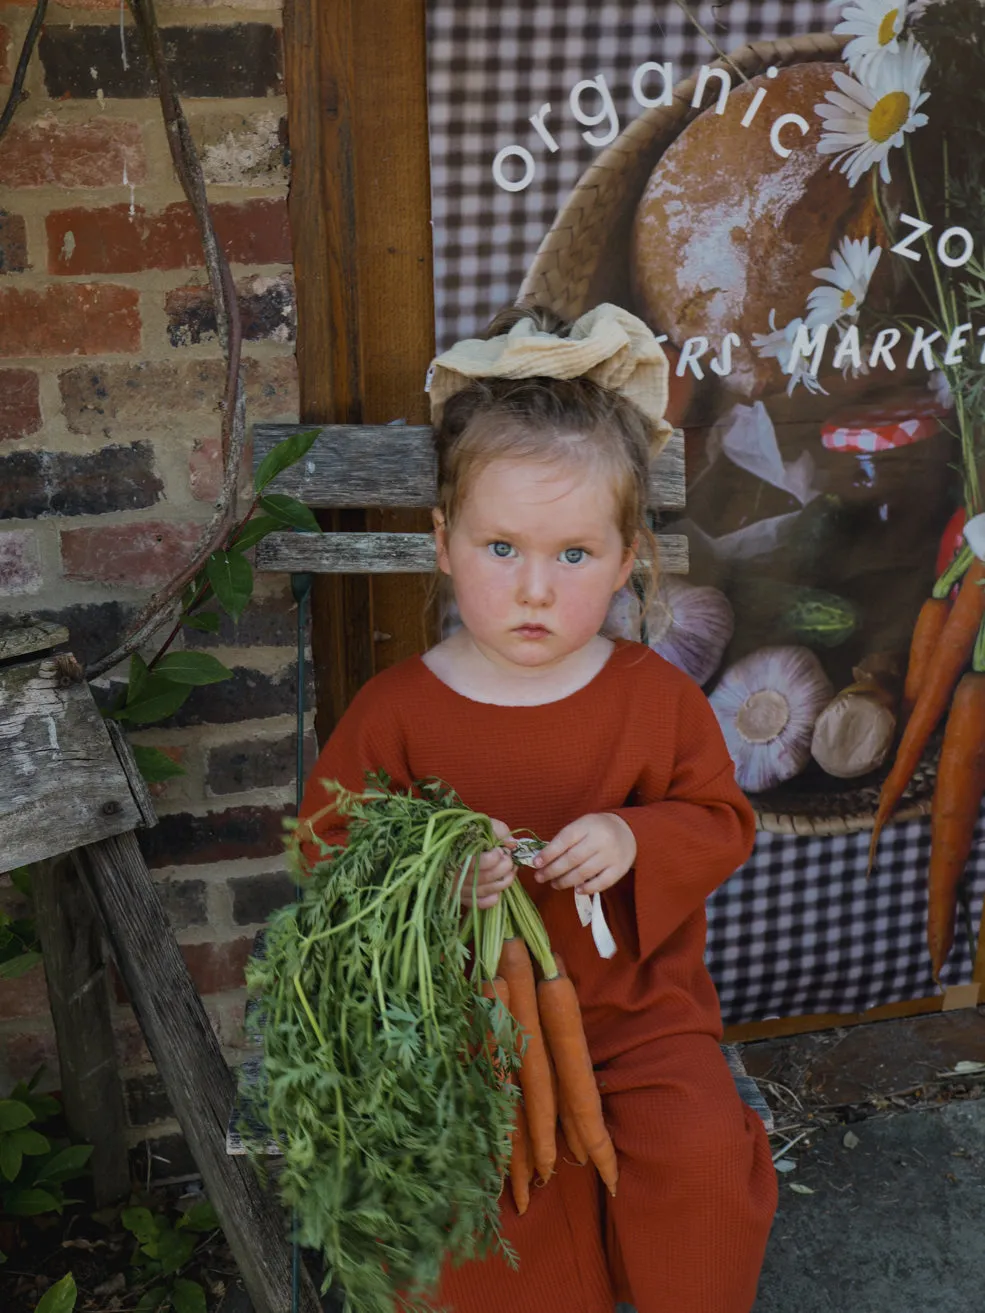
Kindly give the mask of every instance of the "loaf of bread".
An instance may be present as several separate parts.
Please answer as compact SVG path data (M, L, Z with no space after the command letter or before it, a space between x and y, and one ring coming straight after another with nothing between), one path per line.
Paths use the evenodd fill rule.
M814 109L833 85L832 73L842 65L818 62L795 64L780 70L775 78L762 75L733 89L720 116L711 102L714 82L707 93L709 104L666 150L651 174L635 216L630 263L637 311L655 331L666 333L679 348L690 337L707 336L712 352L717 352L726 333L737 333L742 345L734 349L734 371L722 382L734 396L750 399L782 388L787 383L775 360L759 356L752 346L753 334L769 334L771 310L778 328L804 315L807 295L817 283L811 271L828 265L840 237L872 230L868 187L850 188L843 175L830 167L830 157L816 153L822 125ZM799 114L810 126L806 135L795 122L783 125L777 139L791 153L784 159L770 145L772 127L783 114ZM768 91L749 127L741 124L759 87Z

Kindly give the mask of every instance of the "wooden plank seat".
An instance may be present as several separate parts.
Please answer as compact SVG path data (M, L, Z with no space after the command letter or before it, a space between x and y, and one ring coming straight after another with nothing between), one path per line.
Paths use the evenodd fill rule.
M319 436L305 458L277 477L268 490L291 495L314 509L375 508L430 508L435 502L436 472L429 426L390 425L320 426ZM313 534L287 531L270 534L256 546L256 565L259 570L298 573L426 573L434 568L434 550L430 533L333 533ZM650 475L650 508L656 513L684 508L684 435L676 431L652 464ZM312 425L258 424L253 427L254 467L274 445L295 433L311 431ZM667 573L687 573L687 540L681 535L659 533L660 565Z
M427 508L435 502L436 474L430 427L393 424L372 426L319 425L319 436L304 459L278 476L268 490L289 494L314 509ZM293 573L425 573L435 568L432 535L421 533L303 533L290 531L270 534L256 546L256 565L259 570ZM251 1143L266 1142L268 1156L275 1159L281 1153L263 1119L261 1091L262 1065L258 1051L251 1053L240 1066L239 1094L227 1127L227 1153L236 1156L247 1153L243 1130ZM676 431L650 469L650 509L656 513L685 507L684 434ZM742 1099L760 1115L769 1131L773 1129L772 1114L755 1081L746 1074L738 1048L721 1046ZM253 427L254 469L277 443L292 435L311 430L312 425L258 424ZM687 541L683 536L658 532L661 570L678 574L687 572ZM247 1029L258 1030L255 1004L248 1003ZM259 931L253 954L263 955L264 931Z

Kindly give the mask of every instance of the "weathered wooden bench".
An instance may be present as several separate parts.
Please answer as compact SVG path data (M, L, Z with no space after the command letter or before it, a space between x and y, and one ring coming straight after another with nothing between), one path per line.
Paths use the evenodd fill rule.
M123 734L114 722L103 719L78 660L62 649L70 637L63 627L24 618L0 626L0 874L26 865L31 870L33 903L58 1047L63 1104L74 1135L92 1144L93 1191L101 1204L127 1197L131 1184L126 1150L124 1096L115 1057L104 939L110 949L149 1048L257 1313L285 1313L297 1282L299 1313L318 1313L318 1297L306 1272L295 1273L280 1206L247 1163L228 1158L224 1132L236 1087L139 848L135 830L157 823L152 803Z
M430 427L392 424L379 426L323 426L306 457L279 476L268 490L289 494L315 510L431 508L436 498L436 469ZM309 533L287 532L270 534L256 546L256 569L300 576L319 573L428 573L436 567L433 539L429 533L343 532ZM257 1120L255 1092L261 1069L259 1056L248 1056L241 1069L241 1096L230 1115L226 1149L232 1156L247 1153L241 1130L248 1124L250 1142L266 1141L268 1154L274 1158L281 1152ZM683 508L685 494L684 435L677 431L650 467L650 509L654 514ZM746 1074L738 1048L722 1046L741 1098L760 1115L768 1130L773 1130L772 1114L755 1081ZM279 441L313 426L261 424L253 428L253 456L255 468ZM658 531L661 570L672 573L687 572L687 539ZM304 649L299 645L299 688L303 688ZM299 712L298 734L304 730Z

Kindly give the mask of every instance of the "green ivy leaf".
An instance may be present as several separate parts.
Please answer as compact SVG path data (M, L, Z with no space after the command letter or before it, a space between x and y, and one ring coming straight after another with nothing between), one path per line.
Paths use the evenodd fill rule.
M28 1125L35 1120L35 1115L29 1106L25 1103L15 1099L0 1100L0 1132L13 1131Z
M207 1308L205 1292L200 1283L183 1278L177 1278L174 1282L171 1293L172 1305L175 1313L206 1313Z
M139 701L150 677L150 673L148 665L138 653L132 653L130 662L129 681L127 691L127 706Z
M249 520L233 540L231 548L241 552L248 550L269 533L281 527L281 521L271 515L258 515Z
M0 979L15 979L22 976L39 964L43 960L40 952L30 951L17 956L0 963Z
M220 1224L218 1217L211 1203L206 1200L202 1200L191 1205L182 1215L177 1222L177 1228L202 1233L209 1232L219 1228Z
M219 631L221 619L218 613L214 611L203 611L191 616L184 617L182 622L185 627L199 631L214 634Z
M21 866L10 872L10 878L13 885L23 897L30 898L32 894L31 885L31 875L30 868L25 866Z
M140 1244L145 1244L154 1241L158 1234L158 1219L145 1207L131 1207L123 1210L120 1219L124 1228L132 1233Z
M140 700L127 705L124 709L116 713L116 718L134 724L146 724L165 719L179 709L191 692L191 685L173 683L169 678L152 673L146 682Z
M307 453L318 436L318 430L314 429L291 435L279 443L263 458L254 475L254 485L256 492L261 492L278 474L298 461Z
M282 525L304 531L321 533L320 526L312 510L302 502L284 494L271 494L260 498L260 504L263 510Z
M219 682L232 677L232 671L211 654L189 651L168 653L157 663L154 674L168 678L172 683L200 686Z
M23 1128L12 1132L5 1138L4 1142L11 1141L25 1156L43 1156L51 1151L50 1141L41 1133L31 1128Z
M170 1303L168 1292L165 1286L159 1286L147 1291L141 1298L136 1307L135 1313L161 1313Z
M36 1183L60 1184L83 1174L93 1151L93 1145L82 1144L69 1146L57 1152L46 1162L42 1164L36 1175Z
M15 1181L21 1169L23 1158L22 1152L13 1141L13 1134L0 1137L0 1173L6 1181L11 1182Z
M35 1309L35 1313L72 1313L76 1306L78 1292L72 1273L69 1272L47 1290Z
M210 556L206 568L209 580L219 603L234 620L238 620L249 601L253 590L253 572L249 562L239 552L219 550Z
M46 1190L35 1188L7 1192L4 1202L5 1211L13 1216L27 1217L49 1212L62 1213L62 1203L55 1195Z
M161 1261L163 1274L173 1274L179 1272L189 1261L194 1251L196 1242L192 1234L177 1231L166 1225L161 1228L156 1246L155 1256Z
M186 770L157 748L131 744L131 749L140 774L149 783L161 782L184 775Z

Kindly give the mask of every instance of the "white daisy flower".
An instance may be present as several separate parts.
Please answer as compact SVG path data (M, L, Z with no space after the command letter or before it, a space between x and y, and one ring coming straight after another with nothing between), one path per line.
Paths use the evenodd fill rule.
M831 267L812 271L815 277L831 285L816 288L808 294L805 322L809 330L824 324L832 325L841 320L856 318L867 293L870 282L883 250L878 244L870 249L868 236L856 241L846 237L841 240L838 250L833 253Z
M832 76L837 88L828 91L824 102L814 108L825 124L817 147L818 153L835 155L832 166L837 164L853 186L877 163L883 182L891 182L887 156L893 148L903 145L905 134L928 123L927 115L916 112L930 94L922 90L922 80L929 67L930 58L917 42L905 40L896 55L887 55L858 79L836 70Z
M842 21L835 26L834 33L853 37L844 49L844 57L853 73L860 74L873 67L888 54L898 55L900 43L899 39L907 18L907 0L854 0L843 8Z
M929 374L927 381L928 388L941 408L945 410L951 410L954 405L954 397L947 377L942 369L936 369Z
M772 309L769 315L769 334L752 334L752 345L762 358L776 358L783 373L790 376L786 392L789 397L799 383L803 383L809 392L827 394L815 375L806 368L807 360L801 356L791 365L792 348L798 332L805 321L799 317L793 319L782 329L776 328L776 310Z

